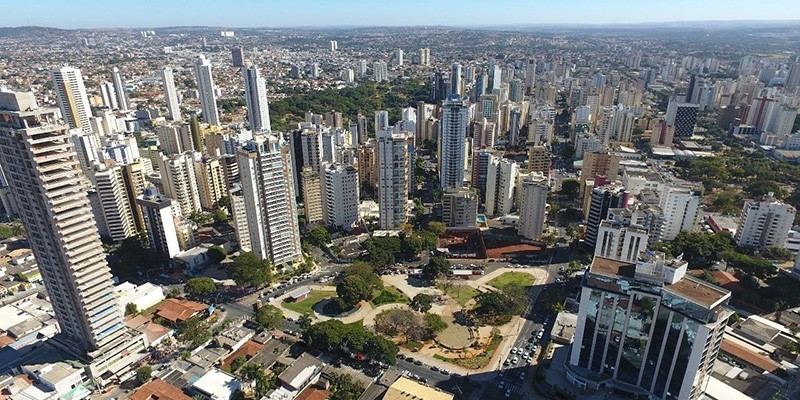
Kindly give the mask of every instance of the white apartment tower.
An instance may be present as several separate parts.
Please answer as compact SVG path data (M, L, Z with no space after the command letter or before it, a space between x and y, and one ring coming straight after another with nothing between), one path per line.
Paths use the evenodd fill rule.
M358 207L360 203L359 196L359 184L358 171L354 166L337 163L323 163L322 181L323 187L322 193L324 221L326 225L340 227L347 232L359 221Z
M238 152L239 170L249 230L251 250L260 258L269 260L273 266L295 262L302 256L296 208L291 157L288 145L278 136L270 134L261 134L244 144Z
M101 96L104 105L110 109L114 110L119 108L117 100L113 82L106 81L101 84L100 89Z
M198 211L202 209L194 166L192 152L188 152L180 154L166 156L162 154L159 159L159 170L165 195L176 201L176 205L180 207L180 215L187 216L193 212Z
M200 55L195 62L194 67L196 78L198 91L201 103L202 111L203 120L211 125L220 125L219 117L216 103L215 88L212 73L212 65L210 60L206 59L204 55Z
M476 224L479 199L474 189L468 188L446 188L442 197L442 220L446 227L458 229L474 229Z
M630 210L622 208L609 209L609 213L608 218L600 223L598 230L598 236L594 251L595 256L603 257L620 261L635 263L639 257L639 254L647 248L648 242L648 231L642 226L631 224L631 214Z
M63 66L51 71L53 81L58 103L61 113L63 119L70 128L78 128L89 134L93 132L90 124L91 112L87 94L80 70L78 68L67 66Z
M407 221L407 205L409 193L410 181L408 171L411 164L411 157L409 149L413 140L413 135L406 132L396 133L389 131L379 131L376 136L378 147L378 169L379 181L378 186L379 202L380 224L381 229L392 229Z
M518 234L529 240L535 240L541 237L543 234L545 219L548 187L548 180L542 173L532 173L523 179L521 188L519 214Z
M238 244L241 251L249 252L253 250L250 241L250 232L247 217L247 210L243 191L239 183L235 183L229 192L231 202L231 206L233 214L232 219L234 221L235 235Z
M441 188L452 187L463 187L465 178L465 142L468 124L468 100L462 98L458 95L452 95L442 104L442 119L440 123L440 136L439 143L441 147L440 156L440 182Z
M252 132L262 131L271 131L268 99L265 80L256 65L242 67L242 72L244 77L245 91L245 95L247 106L248 118Z
M185 152L194 150L194 145L191 130L187 124L177 124L173 125L164 125L156 127L156 133L159 143L159 147L162 152L168 155L180 154Z
M133 211L130 206L123 177L123 167L118 164L105 167L97 171L93 172L92 180L99 197L108 233L111 239L117 243L136 234L136 230Z
M661 228L659 240L669 241L674 240L677 235L682 231L691 230L697 219L701 197L696 190L686 187L665 186L661 194L659 205L663 214L664 222Z
M162 257L170 259L181 252L172 207L172 200L167 197L158 194L152 189L145 189L144 193L136 198L136 203L140 208L143 218L148 239L149 248Z
M161 75L164 88L164 93L167 105L168 115L169 119L173 121L180 121L181 119L180 104L175 86L173 72L172 68L168 66L164 66L161 70Z
M114 88L115 93L118 106L121 111L127 111L129 108L129 102L125 92L125 87L119 70L116 66L112 70L112 81Z
M485 201L485 211L487 215L492 217L503 216L510 213L513 207L514 195L514 188L517 180L518 166L514 161L491 155L487 171Z
M760 201L747 201L743 207L735 237L736 244L740 246L763 247L783 247L793 223L796 213L795 208L776 199L773 193L769 193Z

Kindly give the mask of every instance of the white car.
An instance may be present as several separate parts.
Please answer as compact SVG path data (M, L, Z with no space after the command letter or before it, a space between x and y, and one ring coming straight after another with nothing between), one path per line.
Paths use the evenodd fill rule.
M512 347L511 354L517 354L518 350L515 346L513 349Z
M537 340L541 340L543 338L544 330L539 330L536 336Z

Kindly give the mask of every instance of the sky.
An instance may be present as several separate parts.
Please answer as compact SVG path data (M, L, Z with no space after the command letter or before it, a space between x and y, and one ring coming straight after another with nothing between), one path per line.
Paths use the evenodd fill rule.
M406 0L402 1L380 0L0 0L6 17L0 26L42 26L62 28L150 28L169 26L275 27L318 26L396 26L429 25L463 26L525 24L614 24L658 22L722 20L751 20L800 19L800 0L528 0Z

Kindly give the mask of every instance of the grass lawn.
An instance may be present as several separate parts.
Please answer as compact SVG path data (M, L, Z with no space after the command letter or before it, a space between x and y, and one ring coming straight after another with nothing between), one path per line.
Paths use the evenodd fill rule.
M312 290L309 294L307 298L297 302L291 302L283 301L282 306L287 309L303 314L308 313L313 314L312 309L315 304L324 299L336 296L336 293L332 291L328 291Z
M511 283L518 283L525 287L532 286L534 282L534 278L531 274L520 272L506 272L498 276L488 282L488 285L492 286L496 288L501 289L507 285Z
M447 295L451 297L457 301L462 307L466 305L467 302L475 297L480 293L478 290L467 285L452 285L447 291Z
M487 348L480 354L474 357L468 358L450 358L438 354L434 355L434 358L467 368L472 369L479 369L485 367L491 360L494 354L502 341L502 337L498 336L493 336Z
M396 288L392 286L386 286L382 290L375 292L372 299L370 302L373 307L379 306L385 304L396 303L409 304L409 299L405 295Z

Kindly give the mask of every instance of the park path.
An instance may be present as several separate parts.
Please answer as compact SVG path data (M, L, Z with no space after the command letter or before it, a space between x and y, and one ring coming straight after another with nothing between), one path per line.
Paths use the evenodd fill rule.
M315 322L324 321L331 319L336 319L341 321L346 324L356 322L365 318L373 309L373 308L368 302L362 301L358 311L344 317L330 317L322 315L314 311L312 317ZM295 311L287 309L283 306L283 302L290 296L291 292L289 292L278 297L269 303L270 304L280 309L287 318L296 319L302 315ZM332 297L336 295L335 288L327 285L308 285L307 287L313 291L324 291L331 292Z

